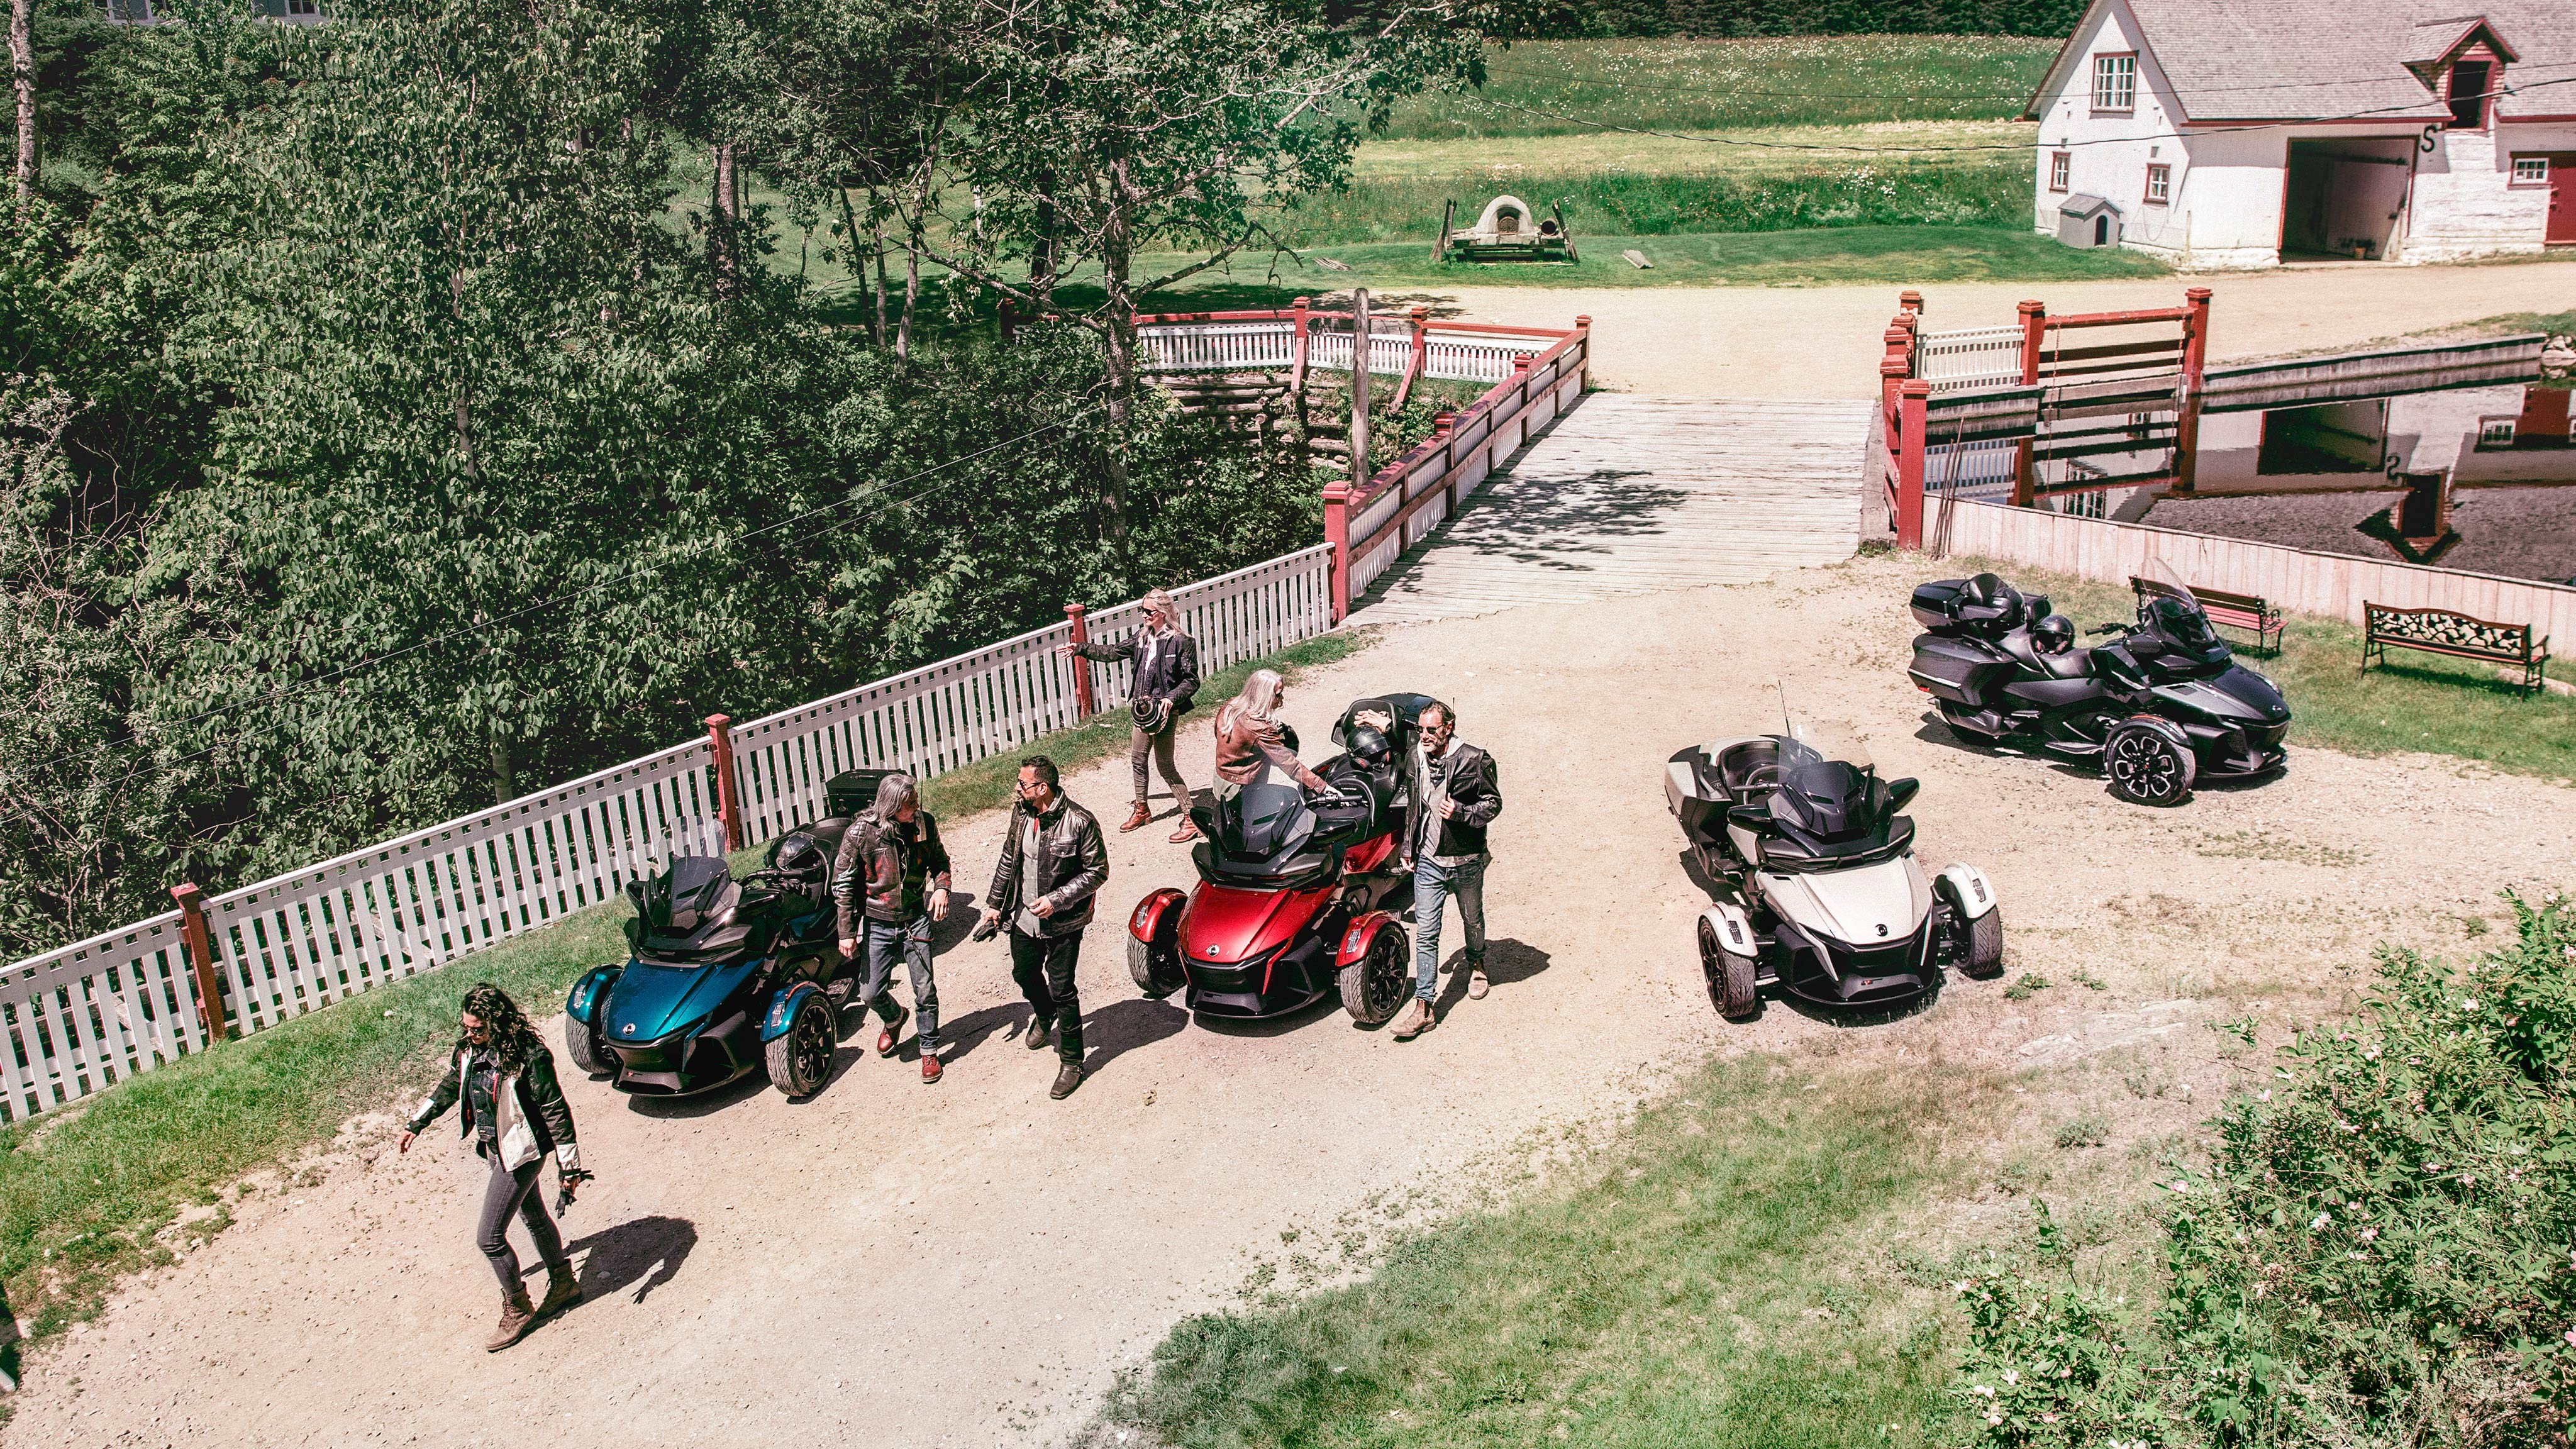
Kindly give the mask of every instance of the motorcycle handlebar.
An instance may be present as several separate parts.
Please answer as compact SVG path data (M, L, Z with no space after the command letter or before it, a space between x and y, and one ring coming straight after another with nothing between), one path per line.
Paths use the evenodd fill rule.
M2134 632L2136 626L2122 623L2110 623L2086 631L2089 637L2115 633L2123 633Z

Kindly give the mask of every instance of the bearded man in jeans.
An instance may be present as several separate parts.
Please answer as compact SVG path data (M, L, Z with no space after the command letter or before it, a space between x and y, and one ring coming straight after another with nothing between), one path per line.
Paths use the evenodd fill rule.
M906 1015L892 997L891 984L898 959L908 967L913 991L923 1082L933 1084L940 1080L938 1013L931 945L931 924L946 918L952 867L932 813L919 807L917 786L909 774L891 773L880 782L873 806L850 823L837 854L832 886L837 906L840 950L846 960L865 965L854 1003L874 1011L884 1022L875 1047L880 1058L895 1053Z
M1115 643L1069 643L1059 646L1059 653L1104 661L1125 660L1133 665L1131 751L1134 799L1130 814L1120 826L1123 833L1139 829L1151 820L1149 759L1158 768L1180 809L1180 823L1169 839L1178 844L1197 838L1197 830L1188 813L1193 797L1173 760L1177 720L1190 709L1200 677L1196 642L1178 629L1176 609L1171 594L1157 587L1143 597L1144 626Z
M1417 745L1408 753L1408 805L1404 843L1413 860L1416 993L1393 1026L1396 1040L1411 1040L1434 1026L1442 919L1448 898L1456 898L1465 938L1466 969L1471 973L1468 996L1481 1000L1489 986L1483 967L1487 942L1481 889L1488 860L1485 831L1501 809L1497 769L1488 753L1455 739L1456 715L1448 705L1435 701L1422 706L1417 717Z

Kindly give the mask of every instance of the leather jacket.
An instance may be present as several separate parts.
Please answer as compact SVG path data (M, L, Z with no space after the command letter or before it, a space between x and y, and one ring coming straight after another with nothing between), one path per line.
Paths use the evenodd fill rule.
M857 938L859 917L897 926L918 918L927 907L922 892L927 885L944 883L952 868L932 812L918 808L911 828L878 820L872 808L855 817L843 836L833 868L832 891L837 906L838 930L843 939Z
M1074 646L1081 657L1106 662L1122 661L1138 666L1131 690L1132 696L1167 700L1170 706L1165 727L1192 708L1194 694L1201 681L1196 644L1193 638L1175 629L1165 635L1147 660L1149 636L1140 628L1114 643L1088 642Z
M540 1043L531 1046L518 1074L504 1074L497 1085L508 1100L496 1102L499 1118L495 1137L510 1169L551 1151L557 1155L561 1170L578 1171L580 1166L573 1122L548 1049ZM478 1049L466 1040L457 1042L437 1087L418 1104L405 1126L417 1135L452 1106L460 1106L460 1134L475 1140L478 1154L486 1149L479 1138L474 1093L466 1089Z
M1049 935L1071 934L1086 926L1092 917L1095 894L1107 880L1108 866L1103 837L1095 816L1060 793L1052 810L1035 818L1039 835L1036 884L1041 899L1053 903L1054 915L1044 918ZM1032 817L1027 803L1015 802L986 904L1009 921L1021 908L1020 885L1022 838Z
M1453 741L1446 753L1450 758L1445 788L1457 809L1439 823L1438 839L1429 853L1454 859L1486 854L1486 829L1499 814L1502 804L1496 767L1491 757L1475 746ZM1426 784L1417 774L1409 783L1404 842L1410 854L1423 827L1420 812L1427 793ZM1413 774L1412 751L1407 751L1407 774Z

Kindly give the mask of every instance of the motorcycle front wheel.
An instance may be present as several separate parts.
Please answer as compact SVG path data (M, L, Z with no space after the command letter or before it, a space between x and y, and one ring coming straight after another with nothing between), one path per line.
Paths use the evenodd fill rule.
M2104 772L2113 794L2127 802L2159 807L2177 804L2190 794L2196 774L2196 761L2190 749L2174 741L2157 723L2131 719L2114 727L2104 747Z

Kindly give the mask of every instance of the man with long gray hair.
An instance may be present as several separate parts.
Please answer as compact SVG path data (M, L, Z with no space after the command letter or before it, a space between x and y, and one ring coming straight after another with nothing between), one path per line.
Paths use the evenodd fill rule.
M1156 587L1141 600L1144 625L1116 643L1066 643L1058 652L1101 661L1123 660L1132 663L1131 712L1131 766L1135 795L1129 816L1119 825L1122 832L1137 830L1151 821L1149 759L1159 770L1180 809L1180 823L1169 839L1177 844L1197 837L1189 812L1193 797L1174 761L1176 722L1190 709L1200 677L1196 642L1178 629L1175 602L1169 592Z
M873 805L854 819L843 836L833 874L841 953L855 964L864 947L865 974L854 1000L865 1009L873 1009L884 1023L875 1047L880 1058L896 1051L906 1015L890 995L896 960L908 966L917 1020L922 1079L926 1085L940 1080L938 1013L931 947L931 925L947 916L951 866L932 813L920 808L915 780L903 773L890 773L880 783Z

